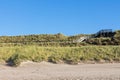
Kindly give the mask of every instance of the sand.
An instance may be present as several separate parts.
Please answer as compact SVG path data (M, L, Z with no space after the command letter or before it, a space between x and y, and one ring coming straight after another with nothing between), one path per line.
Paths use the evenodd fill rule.
M7 66L4 64L0 64L0 80L120 80L120 63L116 63L100 64L80 64L76 65L60 64L56 64L45 62L38 63L32 62L26 62L22 63L19 67L13 67Z

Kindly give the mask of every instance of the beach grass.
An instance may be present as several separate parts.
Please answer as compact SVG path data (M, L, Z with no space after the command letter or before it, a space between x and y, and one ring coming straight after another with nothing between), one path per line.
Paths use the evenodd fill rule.
M46 61L56 63L61 63L76 64L80 63L95 62L119 62L120 60L120 46L89 46L73 47L48 47L32 46L15 46L13 47L0 47L0 62L5 62L9 63L13 66L17 66L21 64L20 63L24 61L29 61L27 60L31 61L36 62Z

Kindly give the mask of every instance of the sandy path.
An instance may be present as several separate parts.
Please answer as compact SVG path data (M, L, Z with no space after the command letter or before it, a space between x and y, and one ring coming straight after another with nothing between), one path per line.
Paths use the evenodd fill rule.
M0 64L0 80L120 80L120 63L116 64L118 63L110 64L83 64L75 65L59 64L54 64L46 62L36 63L30 62L26 62L28 63L22 63L22 65L18 67L17 68L13 67L6 66L2 64Z

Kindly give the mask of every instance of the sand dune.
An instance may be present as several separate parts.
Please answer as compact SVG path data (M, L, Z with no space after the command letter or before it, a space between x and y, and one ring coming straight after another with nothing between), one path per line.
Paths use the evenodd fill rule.
M23 63L18 67L13 67L7 66L4 64L0 64L0 80L120 80L120 63L104 64L82 64L76 65L60 64L54 64L46 62L37 63L29 62L25 62Z

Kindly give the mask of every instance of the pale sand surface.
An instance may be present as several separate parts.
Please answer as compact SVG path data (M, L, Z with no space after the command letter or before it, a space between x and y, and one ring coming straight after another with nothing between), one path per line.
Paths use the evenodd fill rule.
M13 67L7 66L3 64L0 64L0 80L120 80L120 63L103 64L80 64L76 65L60 64L54 64L46 62L37 63L29 62L25 62L23 63L18 67Z

